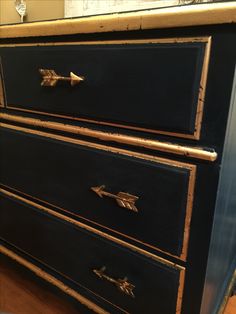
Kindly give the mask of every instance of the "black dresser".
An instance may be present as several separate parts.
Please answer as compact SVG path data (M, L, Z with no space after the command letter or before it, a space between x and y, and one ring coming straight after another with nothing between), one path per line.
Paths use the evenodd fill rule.
M236 246L236 78L234 78L236 54L236 6L233 2L228 4L202 5L173 9L163 9L13 26L1 26L0 31L0 107L0 242L1 258L11 259L38 278L39 282L43 280L55 288L55 293L64 293L78 302L78 313L186 314L209 314L222 313L225 297L235 268Z

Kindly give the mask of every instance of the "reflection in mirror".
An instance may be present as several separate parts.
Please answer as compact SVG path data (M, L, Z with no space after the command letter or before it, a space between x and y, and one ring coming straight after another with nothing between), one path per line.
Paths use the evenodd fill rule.
M22 21L26 22L46 20L66 18L84 16L117 12L123 12L155 8L204 3L234 1L232 0L23 0L0 0L0 24L5 24L18 23ZM26 4L27 11L27 15L25 15L24 8L24 4Z

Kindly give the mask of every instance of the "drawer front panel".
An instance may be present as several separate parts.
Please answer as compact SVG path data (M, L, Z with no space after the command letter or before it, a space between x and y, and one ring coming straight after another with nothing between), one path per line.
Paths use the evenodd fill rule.
M76 118L94 122L98 121L107 124L146 130L153 132L166 132L194 136L198 123L197 118L198 106L203 97L202 91L205 87L201 79L207 67L204 63L206 42L190 42L174 43L178 39L173 39L171 43L160 43L132 44L128 41L124 44L104 44L51 46L3 47L0 52L7 98L7 107ZM38 69L52 69L59 75L66 77L72 72L85 77L84 82L72 87L69 81L58 81L55 87L49 87L41 86L42 79Z
M139 244L144 244L180 257L186 249L189 225L184 224L190 222L193 188L195 177L195 166L158 158L152 156L136 154L130 151L118 150L119 153L114 153L111 148L103 146L79 141L80 145L2 128L0 144L2 148L0 160L1 168L1 184L5 185L75 214L92 222L96 223L96 227L103 227L108 232L115 231L117 236L122 235L133 239ZM138 198L133 203L136 211L129 207L121 206L123 194L119 191ZM96 187L100 187L104 185L101 197L96 192Z
M175 265L171 265L152 260L121 247L112 245L109 241L98 237L67 222L51 216L47 213L38 210L16 200L12 200L1 194L0 201L0 237L6 241L16 246L45 264L81 285L104 298L121 309L117 312L142 313L156 313L169 314L180 313L176 307L181 305L179 302L183 287L183 269ZM133 296L129 293L125 293L121 291L116 283L116 279L122 279L126 277L125 281L134 286L131 289ZM106 267L104 273L108 278L101 278L95 273L100 270L102 266ZM114 279L114 282L108 279L109 278ZM179 291L179 285L182 287Z

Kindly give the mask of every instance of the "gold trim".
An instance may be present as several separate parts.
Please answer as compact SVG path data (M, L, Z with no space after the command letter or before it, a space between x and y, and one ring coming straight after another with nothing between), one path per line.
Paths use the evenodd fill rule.
M184 287L185 283L185 272L186 271L182 270L180 272L179 282L179 286L177 299L176 308L176 314L181 314L183 298Z
M150 129L146 128L137 127L129 125L125 125L116 123L111 123L103 121L97 120L92 120L84 118L81 118L69 116L58 114L54 114L47 112L25 109L17 107L6 105L7 109L23 112L30 113L34 113L42 115L49 117L56 117L66 119L70 119L70 120L86 122L94 124L101 125L116 127L124 129L128 129L136 131L149 132L149 133L165 135L187 139L193 139L197 140L198 138L194 136L195 132L193 135L189 134L172 132L157 130Z
M5 105L5 100L4 93L5 95L4 91L5 91L4 85L3 74L3 70L1 60L1 56L0 59L0 107L3 107L4 109Z
M225 295L219 310L217 314L223 314L225 311L226 306L231 294L233 286L234 286L234 283L236 283L236 270L235 270L231 280L226 291Z
M37 36L68 35L74 34L97 33L120 31L125 31L149 29L181 27L187 26L208 25L231 23L236 23L236 8L235 1L227 3L223 3L188 5L184 6L163 8L133 12L119 13L87 17L40 22L28 23L14 25L9 25L1 26L0 31L0 38L32 37Z
M190 170L188 188L188 192L186 210L185 221L184 232L183 241L182 252L180 256L180 258L186 261L187 257L189 241L190 231L190 226L192 215L193 204L194 196L195 185L196 177L196 166Z
M188 192L187 199L186 211L184 232L183 239L182 251L180 256L174 255L158 248L127 235L121 233L117 231L104 226L92 221L94 223L101 226L106 229L126 237L137 242L145 245L154 249L158 251L174 257L179 258L185 261L187 256L188 245L191 219L194 193L195 180L196 176L196 166L191 164L180 162L162 158L135 152L128 151L123 149L119 149L114 147L110 147L99 144L92 143L76 139L68 138L60 135L56 135L35 130L28 129L16 126L0 123L0 127L11 129L31 134L34 134L45 137L81 145L97 149L108 151L115 153L127 155L133 157L160 163L166 164L172 166L184 168L189 169L190 173L189 178ZM68 210L62 209L64 212L68 212ZM47 203L41 200L43 203ZM53 204L47 204L54 206Z
M102 131L94 130L87 128L54 122L50 121L46 121L33 118L11 115L3 113L0 113L0 118L10 121L15 122L23 123L29 125L45 128L77 134L91 137L96 138L100 140L107 141L122 143L134 146L137 146L169 153L205 160L211 161L215 161L217 157L217 153L215 151L211 152L198 148L169 143L152 140L120 134L114 133L107 133Z
M78 41L68 42L64 41L50 42L25 43L14 43L0 44L0 47L4 48L5 47L20 47L43 46L59 46L63 45L63 46L86 45L102 45L135 44L153 44L160 43L158 44L179 43L188 43L203 42L207 43L210 37L208 36L196 36L194 37L179 37L161 38L157 38L135 39L124 39L120 40L120 39L107 40L85 41Z
M118 44L137 44L144 43L148 44L161 43L167 44L168 43L190 43L199 42L206 43L202 68L198 98L196 111L195 122L195 129L193 134L156 130L126 125L118 123L114 123L92 119L89 119L77 117L72 117L67 115L45 112L37 110L28 109L16 107L12 105L6 104L6 108L25 112L38 113L43 115L64 118L69 118L74 120L87 122L91 123L118 127L126 129L148 132L152 133L184 138L188 139L192 139L199 140L200 136L201 126L203 113L204 101L206 87L207 77L209 62L211 43L211 37L204 36L202 37L187 37L183 38L179 37L173 38L151 39L127 40L117 40L99 41L77 42L68 42L46 43L35 43L13 44L6 44L0 45L0 47L13 47L36 46L48 46L71 45L91 45L95 44L99 45Z
M201 126L202 122L203 112L205 100L206 87L208 72L210 56L212 38L210 37L209 36L205 47L204 59L202 67L202 71L199 90L198 99L197 110L195 122L195 129L193 137L194 138L198 140L200 139Z
M6 105L6 107L10 110L29 113L34 113L42 115L49 117L56 117L66 119L70 119L70 120L86 122L98 125L102 125L116 127L123 129L128 129L136 131L149 132L149 133L165 135L169 136L182 138L187 139L193 139L197 140L198 138L193 134L194 135L189 134L172 132L157 130L150 129L146 128L142 128L129 125L125 125L116 123L111 123L103 121L97 120L92 120L84 118L81 118L69 116L58 114L53 114L48 112L38 111L28 109L24 109L17 107Z
M113 242L118 243L118 244L131 250L139 253L160 263L178 270L182 270L185 269L185 268L177 264L158 256L137 247L122 240L116 238L103 232L71 218L64 215L48 208L44 206L38 204L34 202L17 195L13 193L0 188L0 193L4 194L13 199L14 199L18 200L49 214L63 221L66 221L82 229L84 229L92 233L96 234Z
M182 162L161 157L158 157L141 153L130 151L125 149L108 146L101 144L90 142L61 135L46 132L27 128L20 126L13 125L0 122L0 127L12 129L19 131L27 133L34 134L45 137L54 139L65 142L69 142L75 144L81 145L93 148L112 152L127 155L133 157L152 161L156 162L160 162L169 165L176 166L182 168L184 167L190 169L194 168L195 166L186 162ZM0 113L0 118L5 118L6 116L13 117L15 122L21 122L23 121L16 118L22 118L28 120L28 118L21 117L17 116L11 116L4 113ZM41 121L43 125L39 124L30 123L30 125L35 126L44 127L45 122L34 118L29 118L32 123L32 120ZM55 123L58 125L65 126L65 125L59 123ZM65 129L54 129L63 131ZM74 128L74 126L71 127ZM103 138L98 138L101 139Z
M7 256L28 269L34 273L35 275L39 277L60 289L61 290L65 293L76 299L79 302L94 312L100 314L108 314L110 313L106 311L101 308L100 307L84 297L74 290L69 287L59 280L53 276L44 271L35 265L26 260L20 256L16 254L2 245L0 245L0 253L1 253Z

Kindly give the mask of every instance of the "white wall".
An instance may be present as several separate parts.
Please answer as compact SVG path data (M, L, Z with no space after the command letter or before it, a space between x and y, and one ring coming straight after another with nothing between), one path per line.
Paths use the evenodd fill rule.
M107 13L125 11L135 10L160 7L178 5L180 0L65 0L65 17L72 17L88 15L94 15L96 14Z

